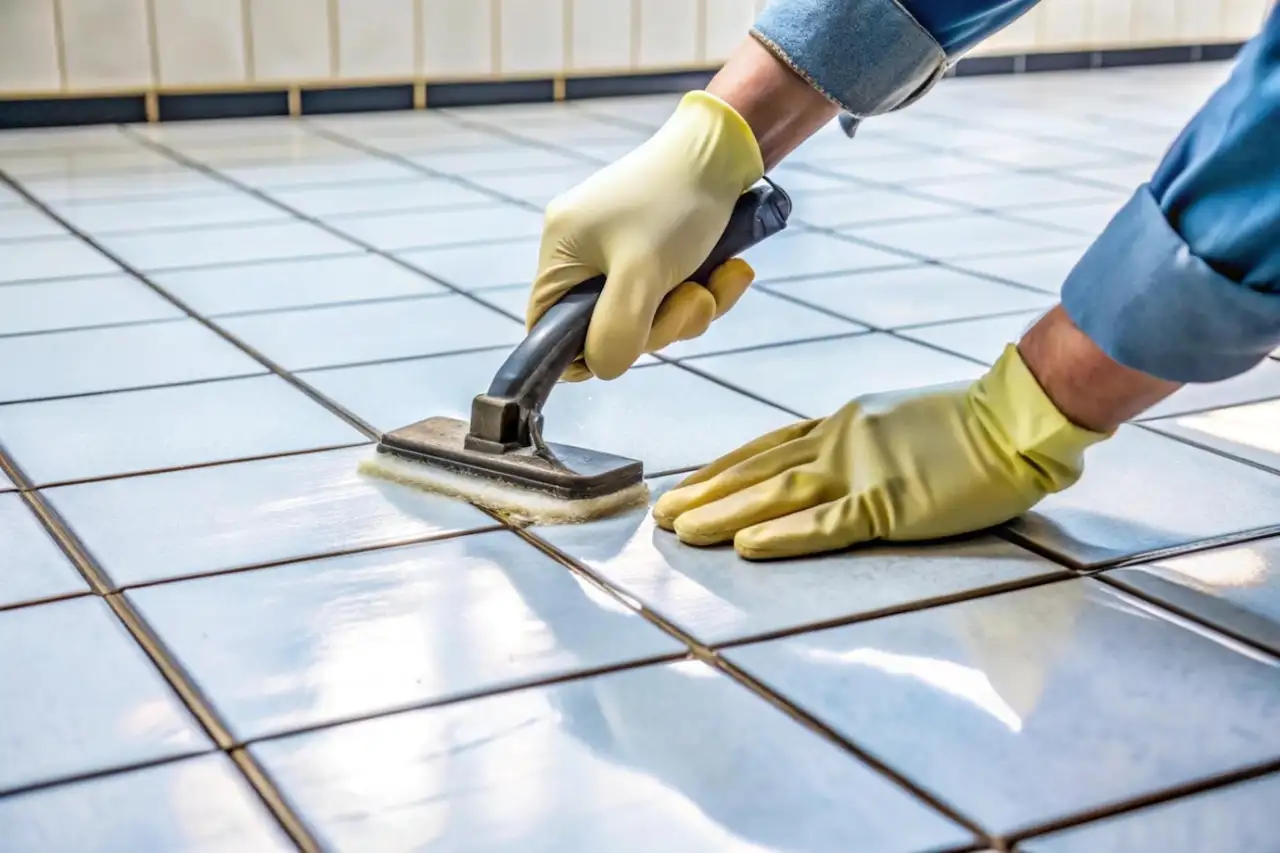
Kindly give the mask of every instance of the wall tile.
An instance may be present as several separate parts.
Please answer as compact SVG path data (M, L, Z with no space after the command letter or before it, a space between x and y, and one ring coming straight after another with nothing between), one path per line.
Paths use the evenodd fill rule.
M493 4L488 0L423 0L422 28L425 74L430 77L462 77L493 74Z
M1272 5L1271 0L1222 0L1221 4L1222 10L1223 40L1247 40L1259 32L1266 15Z
M1177 41L1196 43L1212 43L1222 38L1223 3L1218 0L1176 0Z
M339 52L337 75L344 79L409 77L417 72L415 50L415 0L337 0Z
M689 0L640 0L638 28L639 34L639 65L663 68L692 66L698 64L699 44L698 4Z
M1008 54L1028 51L1035 48L1038 20L1034 8L977 46L971 51L971 55L996 54Z
M1176 43L1179 39L1178 4L1170 0L1133 0L1132 38L1135 43L1146 45ZM1205 0L1200 0L1203 5L1211 5Z
M0 4L0 91L19 92L57 90L61 83L57 55L53 4L51 0L3 0Z
M572 15L571 68L578 70L600 69L615 70L632 67L633 0L573 0Z
M260 81L291 81L324 79L332 75L330 32L327 0L251 0L250 9L253 78Z
M116 87L144 87L151 83L151 61L145 0L60 0L64 49L69 87L76 89L96 89Z
M513 0L501 4L500 39L500 69L503 74L559 73L565 66L565 21L563 0Z
M1092 0L1046 0L1035 11L1037 18L1037 48L1043 50L1076 49L1086 45L1089 42Z
M245 33L241 0L153 0L154 5L159 64L158 78L162 85L174 86L201 84L223 85L246 81Z
M719 62L728 58L747 36L755 19L755 0L706 0L705 41L703 57L706 62Z
M1089 41L1091 46L1103 47L1127 44L1131 40L1136 11L1135 0L1092 0L1089 29ZM1168 0L1159 0L1159 2L1168 2Z

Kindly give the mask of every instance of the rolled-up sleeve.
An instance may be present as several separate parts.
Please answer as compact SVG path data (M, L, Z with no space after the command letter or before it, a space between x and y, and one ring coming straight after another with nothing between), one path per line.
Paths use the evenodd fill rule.
M1228 81L1216 92L1175 141L1149 183L1140 187L1073 269L1063 287L1063 306L1075 324L1114 360L1126 366L1174 382L1213 382L1240 374L1259 363L1280 344L1280 12L1273 11L1263 31L1244 48Z

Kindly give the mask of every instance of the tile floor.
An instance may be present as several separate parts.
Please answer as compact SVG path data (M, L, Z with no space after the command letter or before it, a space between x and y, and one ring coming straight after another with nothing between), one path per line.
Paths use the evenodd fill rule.
M1084 481L1003 530L952 543L866 550L770 566L680 546L640 511L581 527L512 530L470 506L360 477L355 468L377 433L432 414L461 415L516 340L544 203L644 138L671 110L671 96L433 112L0 133L0 645L0 849L7 851L163 850L776 851L1275 851L1280 755L1280 362L1216 386L1188 388L1092 453ZM658 494L682 471L797 417L820 416L860 393L971 379L1053 302L1070 267L1228 68L1210 65L948 81L917 107L866 124L855 143L824 129L776 174L797 201L792 230L752 252L758 287L703 339L674 346L615 383L563 387L547 409L552 438L642 457Z

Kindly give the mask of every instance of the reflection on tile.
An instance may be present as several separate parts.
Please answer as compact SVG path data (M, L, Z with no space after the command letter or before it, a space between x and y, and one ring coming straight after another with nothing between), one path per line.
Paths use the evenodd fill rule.
M757 282L867 269L900 266L911 263L911 259L869 247L863 244L818 233L795 230L786 232L747 251L742 256L755 269Z
M727 656L890 766L995 832L1001 834L1280 757L1280 728L1273 723L1280 696L1280 663L1247 653L1241 646L1164 616L1156 609L1086 578L1073 580L731 650Z
M22 497L15 493L0 494L0 542L4 543L5 554L0 559L0 607L87 592L89 587L58 546L27 507Z
M680 655L686 648L615 599L577 577L511 533L503 531L135 590L129 595L240 738L249 739L421 703L437 701L667 654Z
M994 364L1009 343L1016 343L1039 319L1046 311L1040 310L1031 312L1013 314L928 326L917 327L901 331L903 336L988 364Z
M1147 422L1150 428L1280 473L1280 432L1276 430L1277 419L1280 415L1280 399Z
M470 291L484 288L508 285L530 285L537 271L540 238L528 239L424 250L397 252L396 256L431 275L456 287Z
M963 846L972 838L905 792L702 663L693 661L633 670L400 715L255 745L252 749L326 845L351 851L401 846L406 837L429 849L576 851L788 850L797 853L856 850L871 853Z
M239 312L287 309L363 300L443 293L446 288L383 257L372 254L355 254L169 272L150 276L151 280L202 314L209 316Z
M1146 420L1222 408L1271 399L1280 398L1280 364L1266 360L1248 372L1217 383L1186 385L1173 395L1142 414L1141 419ZM1259 416L1266 408L1260 407ZM1278 411L1273 406L1270 411Z
M1033 225L1026 225L989 215L973 215L939 220L886 224L872 224L843 230L848 233L879 245L929 258L953 259L1034 250L1079 247L1083 249L1088 240L1080 235Z
M847 176L874 183L927 184L957 177L1006 174L1008 172L995 165L944 152L926 154L922 156L918 151L891 158L883 158L868 162L844 164L838 161L824 161L823 168Z
M920 265L901 269L861 272L850 275L782 282L772 285L777 291L825 309L883 328L952 321L960 319L1051 306L1052 300L1047 295L1029 291L933 265Z
M15 205L10 207L0 208L0 240L5 241L55 236L65 233L65 229L56 221L37 208L29 205Z
M396 250L504 240L541 235L542 216L513 205L497 204L448 210L330 218L330 224L344 233L382 250Z
M56 211L74 226L92 235L97 235L158 229L172 229L289 220L288 213L243 193L226 192L214 195L183 196L126 200L73 202L56 206Z
M1056 250L1026 254L1006 255L983 258L970 258L959 261L953 265L961 269L974 271L1055 294L1060 294L1062 285L1083 254L1083 248L1077 249Z
M79 853L110 853L123 850L212 851L248 850L275 853L295 849L228 758L220 755L209 755L1 799L0 822L5 828L5 853L46 853L75 850Z
M1113 438L1088 450L1085 473L1078 484L1046 499L1027 515L1012 523L1010 530L1078 565L1093 567L1167 548L1186 546L1203 540L1280 526L1280 477L1136 427L1125 426Z
M594 174L599 169L595 164L580 168L560 169L527 173L477 176L471 179L475 184L485 187L506 197L516 199L542 207L548 204L556 197L573 188Z
M373 450L367 447L355 448L55 488L44 493L118 585L123 585L390 544L449 532L487 526L492 520L469 505L358 474L358 462Z
M419 356L518 343L524 336L524 326L459 294L373 303L310 308L284 312L224 318L220 325L287 369L297 370Z
M61 330L100 325L167 319L186 316L179 309L131 276L117 275L98 277L11 285L0 288L0 335L6 335Z
M96 275L117 272L119 268L115 263L76 236L45 238L23 242L0 242L0 283Z
M0 441L35 484L130 473L364 442L365 436L276 375L245 378L24 404L0 406Z
M699 359L695 364L698 369L810 417L826 416L859 395L948 383L977 378L984 371L981 367L959 358L882 334L869 334L852 338L788 345L769 349Z
M1272 538L1236 546L1113 571L1106 574L1109 579L1145 594L1274 650L1280 655L1280 539Z
M232 376L244 376L267 372L261 365L195 321L187 320L131 326L60 332L0 339L0 364L25 364L27 369L0 372L0 403L141 387Z
M1019 215L1038 217L1052 210L1044 206L1099 201L1108 203L1114 212L1124 200L1124 193L1050 174L1005 173L1000 175L933 182L918 190L928 195L985 208L999 209L1021 207L1032 207L1030 211L1019 211Z
M292 208L310 216L325 217L349 214L402 211L492 203L492 198L452 181L425 177L382 183L363 183L338 186L272 190L271 195Z
M226 168L221 170L232 179L251 187L268 190L292 187L334 185L366 181L411 180L421 175L409 167L377 157L355 154L335 159L322 159L292 163L267 163Z
M819 193L798 194L794 199L795 209L794 218L796 222L823 228L831 228L862 223L903 219L917 219L956 215L964 210L953 205L912 195L896 190L868 187L854 189L847 188Z
M1148 850L1163 853L1201 853L1212 850L1233 851L1237 853L1267 853L1276 844L1275 821L1275 804L1280 801L1280 775L1271 775L1175 800L1019 843L1018 848L1023 853L1129 853Z
M358 247L311 224L303 222L282 222L165 232L151 232L103 237L102 243L129 264L144 271L152 271L333 254L353 253L359 251Z
M1116 201L1066 206L1011 211L1009 215L1028 222L1043 223L1061 228L1073 230L1092 237L1101 234L1119 210L1124 199Z
M197 171L182 166L166 164L156 167L109 174L75 175L27 180L23 182L26 189L45 202L52 204L78 201L170 197L177 195L220 194L225 192L226 185Z
M763 290L749 290L729 312L712 323L708 331L700 337L675 343L663 350L663 354L675 358L685 358L750 347L757 347L793 341L863 332L867 328L859 323L839 319L778 297Z
M416 162L436 172L473 177L490 174L536 172L544 172L581 165L582 160L570 155L546 149L514 144L500 144L491 148L446 151L411 157Z
M0 741L0 791L160 758L201 752L213 747L143 652L100 598L87 597L0 612L0 681L5 687L1 702L5 736Z
M767 565L740 560L730 548L700 549L681 545L672 534L656 528L647 508L586 525L534 528L540 537L609 580L702 641L713 644L829 620L854 617L1058 572L1053 564L1018 547L990 537L942 545L860 549L840 555L785 561ZM672 476L653 484L654 500L680 479Z

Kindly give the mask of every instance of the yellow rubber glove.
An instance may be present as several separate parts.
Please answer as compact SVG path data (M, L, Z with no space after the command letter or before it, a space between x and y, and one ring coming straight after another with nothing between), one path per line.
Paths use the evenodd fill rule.
M796 424L757 439L691 476L659 500L653 512L657 523L691 545L712 545L732 540L741 556L752 559L780 558L836 550L871 540L902 541L934 539L982 529L1010 520L1034 506L1044 496L1074 484L1083 471L1083 450L1109 436L1081 429L1067 420L1047 396L1011 344L990 371L972 385L872 395L852 401L831 417Z
M687 94L666 124L641 146L551 202L547 209L538 270L525 317L529 328L574 286L603 273L609 277L591 321L585 347L585 360L568 370L565 379L581 380L593 375L607 380L621 375L643 354L704 333L712 321L733 306L755 277L747 263L737 258L717 270L706 287L685 281L703 264L724 231L737 199L763 176L762 153L748 124L732 107L702 90Z

